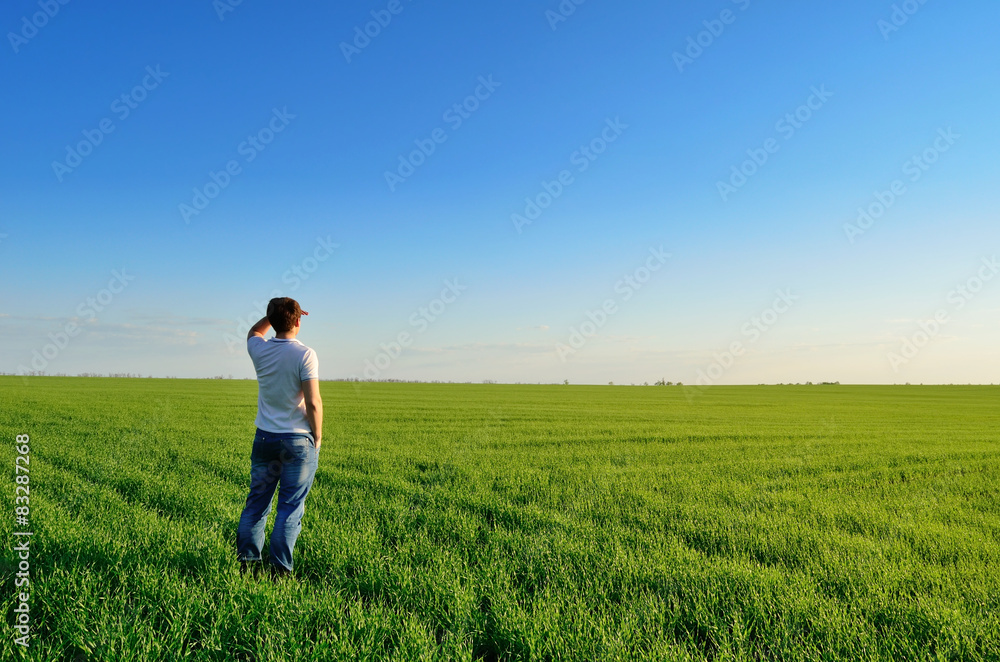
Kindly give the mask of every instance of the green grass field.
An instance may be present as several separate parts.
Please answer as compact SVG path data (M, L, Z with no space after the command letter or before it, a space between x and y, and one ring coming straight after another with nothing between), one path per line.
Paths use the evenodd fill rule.
M30 434L32 643L26 652L12 642L15 558L7 542L1 595L7 620L0 658L44 660L704 660L1000 660L1000 389L987 387L716 387L689 401L681 388L323 383L326 419L320 466L296 550L296 581L278 583L239 575L234 532L246 494L256 401L256 382L69 378L0 378L0 415L8 511L0 526L5 542L13 539L15 434Z

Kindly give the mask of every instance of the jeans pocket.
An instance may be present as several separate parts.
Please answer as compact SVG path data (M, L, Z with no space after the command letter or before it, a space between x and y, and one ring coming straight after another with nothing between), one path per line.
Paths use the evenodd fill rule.
M315 453L315 447L314 442L308 435L301 435L286 438L282 440L283 454L283 461L304 460L308 458L311 454Z

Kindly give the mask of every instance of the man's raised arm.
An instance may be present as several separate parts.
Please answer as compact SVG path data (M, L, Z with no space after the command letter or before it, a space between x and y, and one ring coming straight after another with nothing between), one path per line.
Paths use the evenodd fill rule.
M247 335L247 340L255 336L261 337L263 338L267 332L272 327L266 316L252 326Z

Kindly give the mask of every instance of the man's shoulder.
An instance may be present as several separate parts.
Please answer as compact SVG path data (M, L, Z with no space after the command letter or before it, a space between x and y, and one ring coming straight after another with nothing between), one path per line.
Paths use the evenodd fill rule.
M317 355L314 349L306 345L300 341L296 339L293 343L300 352L304 355L312 354L313 355Z
M288 349L284 350L291 356L294 356L303 361L315 360L317 358L317 354L314 349L308 346L296 339L293 339L286 343L282 343Z
M280 355L288 357L294 357L305 358L317 356L315 350L296 339L283 339L273 338L269 340L259 336L254 336L248 339L248 351L253 352L267 346L271 352L276 352Z

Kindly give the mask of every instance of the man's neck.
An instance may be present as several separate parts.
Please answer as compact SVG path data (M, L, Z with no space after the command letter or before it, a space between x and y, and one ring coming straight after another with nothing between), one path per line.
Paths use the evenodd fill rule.
M275 339L295 340L297 334L279 333L275 335Z

